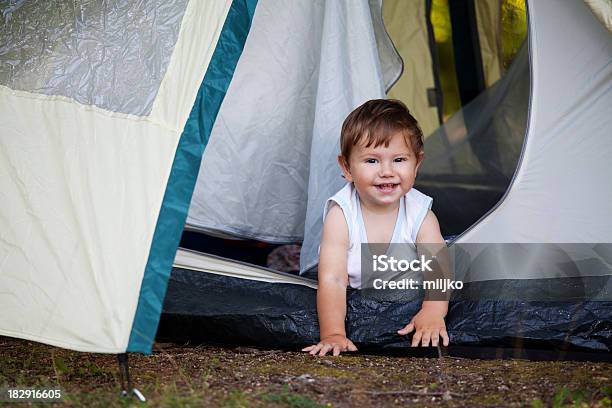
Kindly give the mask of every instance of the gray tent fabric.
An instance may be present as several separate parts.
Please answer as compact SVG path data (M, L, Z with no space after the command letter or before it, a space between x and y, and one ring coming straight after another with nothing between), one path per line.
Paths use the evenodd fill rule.
M504 77L455 114L425 141L425 150L426 158L419 171L418 186L425 186L428 180L445 176L470 178L481 177L481 188L487 185L505 191L516 169L524 141L527 122L530 86L529 56L525 44L521 49ZM495 186L495 182L503 178L507 184Z
M511 270L514 279L557 278L559 272L555 265L564 265L564 275L574 277L610 275L612 254L611 246L601 243L612 243L612 185L609 180L612 145L610 135L612 123L612 38L583 2L531 2L529 8L531 21L530 34L530 49L532 82L528 129L519 164L510 186L502 200L481 220L457 239L456 244L465 247L469 259L486 258L481 268L471 267L468 281L505 280ZM495 256L496 249L505 243L520 243L530 249L527 254L512 256ZM531 258L519 268L516 259ZM495 242L500 245L469 245Z
M330 55L340 53L345 61L348 61L343 81L338 81L336 71L331 69L321 72L319 94L321 98L317 100L316 116L311 152L310 173L308 189L308 204L300 263L301 271L308 270L319 258L309 257L304 254L317 254L322 228L322 214L325 201L339 190L345 183L337 162L337 157L340 151L339 144L340 131L343 120L352 110L367 100L384 97L385 93L377 60L363 47L360 53L350 53L350 48L338 48L332 44L324 44L325 50ZM336 24L330 21L330 30ZM369 41L374 45L374 40L370 36ZM363 80L368 77L373 78L367 82ZM352 30L359 30L358 26Z
M385 90L389 91L392 87L399 79L402 74L404 64L397 50L386 29L385 23L383 19L383 0L369 0L370 10L372 15L372 19L381 69Z
M456 186L472 185L490 192L486 207L453 233L460 233L474 223L473 228L459 238L458 243L556 243L587 243L612 242L612 219L609 215L612 204L612 186L609 182L609 159L612 155L609 130L612 126L612 38L583 2L554 3L550 2L532 2L530 6L529 53L532 77L527 81L527 54L520 54L510 72L500 82L456 115L425 144L427 157L416 187L438 185L437 192L450 191ZM305 246L302 253L302 271L316 264L317 246ZM474 196L458 205L460 211L481 205L480 200ZM496 268L497 274L486 274L477 279L505 278L499 274L509 268ZM453 194L443 197L446 207L453 205ZM543 277L533 271L524 273L523 277ZM485 218L478 220L491 206L496 206ZM575 259L589 258L589 249L586 254ZM435 211L437 194L433 193Z
M345 117L352 109L368 99L384 97L384 86L371 10L368 1L301 2L289 7L279 0L263 0L258 3L249 37L205 151L187 222L187 229L224 234L276 243L305 241L304 246L316 249L320 235L322 206L325 200L342 186L343 181L336 163L340 127ZM305 218L308 231L304 229Z
M283 6L282 2L266 0L258 3L248 39L216 121L203 158L187 221L186 228L222 233L274 242L294 242L302 239L305 207L308 178L308 160L316 94L322 32L325 7L322 2L302 2L291 8ZM291 37L286 37L286 32L291 32Z
M509 190L503 200L486 217L460 238L460 242L544 242L584 243L612 242L612 185L609 180L612 145L610 135L612 124L612 37L596 19L583 2L544 2L530 2L530 51L532 83L528 129L520 163Z
M420 168L415 187L434 198L434 209L444 235L451 236L460 234L477 221L502 198L509 185L518 164L526 132L530 89L530 74L527 44L524 44L507 72L501 79L454 115L425 141L425 160Z

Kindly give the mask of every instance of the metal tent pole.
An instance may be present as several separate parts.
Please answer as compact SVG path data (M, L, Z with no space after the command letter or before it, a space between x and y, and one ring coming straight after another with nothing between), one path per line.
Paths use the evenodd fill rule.
M123 353L117 355L119 366L119 372L120 376L121 388L120 397L126 398L131 395L135 396L138 400L142 402L146 402L146 399L142 393L137 389L133 388L129 373L128 357L127 353Z

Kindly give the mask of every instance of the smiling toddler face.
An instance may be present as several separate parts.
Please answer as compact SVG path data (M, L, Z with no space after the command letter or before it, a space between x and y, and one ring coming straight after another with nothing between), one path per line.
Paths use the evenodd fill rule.
M395 209L399 202L400 198L404 195L413 187L420 161L421 155L417 156L411 146L407 144L405 135L397 131L388 140L388 144L382 144L376 147L359 144L353 147L348 162L340 155L339 161L345 177L349 182L353 182L363 204L369 209L378 210Z
M375 99L364 103L349 114L342 125L340 141L340 153L338 160L346 179L354 184L363 204L370 209L382 210L395 208L399 203L400 198L412 188L418 168L423 157L423 136L416 120L410 113L405 104L398 100L386 99Z

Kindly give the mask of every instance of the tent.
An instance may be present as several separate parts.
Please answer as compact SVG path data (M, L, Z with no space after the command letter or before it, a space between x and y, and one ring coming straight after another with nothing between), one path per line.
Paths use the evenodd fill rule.
M128 351L150 352L160 318L159 339L245 343L275 347L295 347L315 341L318 335L315 301L316 281L177 248L182 229L278 243L303 241L302 272L315 268L323 201L344 184L335 165L340 122L351 109L368 99L383 97L400 73L399 60L384 30L380 2L304 2L282 7L274 0L209 2L118 2L109 8L97 5L54 7L25 1L11 2L5 13L0 72L0 182L3 204L0 210L0 308L3 312L0 333L82 351L121 353ZM612 349L612 296L609 247L597 243L610 243L612 191L607 180L609 141L612 44L610 34L583 2L529 2L529 47L510 73L473 102L477 113L486 105L486 122L469 130L497 128L508 117L520 124L521 112L503 108L505 102L521 98L528 66L529 109L523 114L527 131L515 164L470 149L469 134L454 131L454 120L428 139L426 147L430 161L419 182L434 190L448 185L468 198L473 192L459 176L483 181L494 167L511 176L498 204L452 244L467 261L459 271L467 286L453 300L447 320L452 342L459 345L528 345L608 352ZM391 302L349 292L347 334L363 348L405 348L408 344L394 333L419 307L419 301ZM561 278L539 273L541 265L508 266L508 253L520 258L522 247L507 249L482 244L529 243L554 245L559 242L575 245L561 250L561 261L574 269ZM508 139L490 137L491 147ZM456 195L449 195L440 202L456 203ZM498 176L487 184L500 189ZM519 126L508 133L521 136ZM469 119L468 105L460 115Z
M417 187L433 196L435 209L447 232L461 235L450 245L456 260L456 273L467 285L453 297L447 323L453 344L463 346L523 347L549 350L609 351L612 346L609 329L612 315L609 216L612 200L604 156L611 149L605 133L610 103L610 35L584 4L561 5L529 3L530 44L522 49L504 77L463 109L425 141L427 159L417 180ZM261 277L270 271L239 265L230 273L215 258L181 249L176 259L159 331L160 338L182 341L199 340L295 348L317 340L316 306L312 280L297 281L277 273L275 279ZM419 301L387 302L351 290L348 295L347 334L363 349L404 349L407 343L394 332L419 309ZM307 212L302 256L302 272L308 272L316 262L316 247L320 228L315 211L323 205L309 188ZM268 236L257 235L259 228L248 231L235 226L241 223L240 217L224 218L211 207L205 211L227 221L209 226L218 233L218 227L232 223L234 230L220 229L240 236L271 240ZM322 177L328 177L326 184L315 178L318 188L343 185L337 173L325 166ZM560 103L552 104L549 99L568 83L575 84ZM568 65L567 47L581 53L581 66ZM573 160L576 154L586 160L563 172L559 165ZM581 138L574 138L575 144L561 142L575 133L589 136L590 145ZM230 198L226 201L240 204L253 202L240 190L241 199ZM573 111L574 121L561 132L559 123L567 124L566 114ZM337 143L337 133L328 133L327 147ZM523 197L509 206L510 197L522 191ZM570 180L560 196L560 178ZM191 212L187 223L196 230L195 217ZM332 167L337 150L325 158ZM279 211L274 222L282 223L284 212ZM591 196L588 203L569 198ZM593 216L588 225L581 213ZM206 174L206 154L200 176ZM585 191L571 192L570 185ZM206 195L196 196L194 200L206 200ZM566 72L552 66L568 66Z
M302 204L306 183L299 178L308 170L310 154L324 149L322 137L353 106L367 99L384 96L383 73L378 57L385 47L377 45L369 3L355 5L344 2L305 2L284 8L279 1L254 1L246 0L203 2L177 0L171 3L124 1L76 6L71 2L47 4L25 1L2 2L1 142L2 248L0 307L3 311L0 334L30 339L76 350L115 353L130 351L151 352L168 280L204 151L210 139L203 167L214 168L215 153L229 158L221 141L230 139L235 113L245 118L267 115L269 140L264 140L258 127L238 130L263 145L284 147L275 160L258 160L270 168L246 171L270 178L284 166L292 181L282 194ZM200 179L218 179L234 186L242 172L237 160L234 175L223 170ZM257 74L284 80L285 89L258 88ZM275 50L257 55L248 46L240 59L246 41L259 50ZM227 93L226 102L239 104L217 114ZM281 232L294 239L300 236L287 227ZM292 44L277 43L290 31ZM292 217L304 216L305 208L293 209ZM288 149L302 157L297 161L290 157ZM230 85L245 93L227 92ZM226 194L220 189L214 193L220 198ZM241 148L250 149L241 139ZM195 199L193 212L200 207Z
M245 41L256 1L186 2L89 2L84 4L18 1L3 5L0 111L0 175L1 207L0 334L33 340L75 350L107 353L150 352L158 322L167 281L184 222L202 152Z

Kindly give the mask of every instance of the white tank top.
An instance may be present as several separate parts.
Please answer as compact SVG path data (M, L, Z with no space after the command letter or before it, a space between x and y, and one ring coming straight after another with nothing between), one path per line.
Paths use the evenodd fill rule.
M353 183L349 183L337 193L326 201L323 216L324 220L332 204L336 203L342 209L349 231L349 245L347 257L347 269L350 287L361 288L361 243L367 243L367 237L363 220L359 198ZM432 198L413 188L400 200L400 207L391 241L391 243L400 243L411 244L416 252L416 237L423 221L432 205Z

